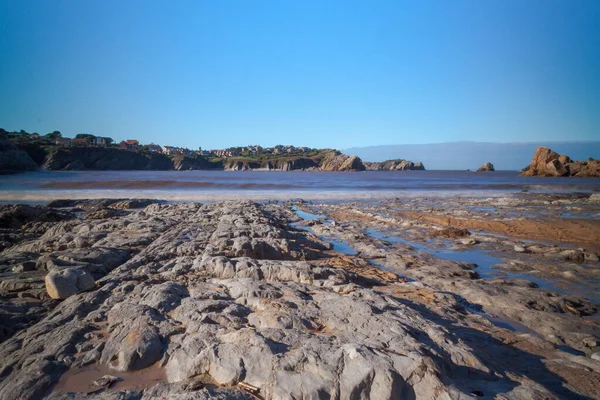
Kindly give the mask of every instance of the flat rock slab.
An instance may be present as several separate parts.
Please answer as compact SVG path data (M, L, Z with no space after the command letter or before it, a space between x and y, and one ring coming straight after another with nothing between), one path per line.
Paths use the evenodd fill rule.
M2 257L15 265L39 256L35 272L16 272L6 267L7 280L50 270L44 281L52 300L30 324L17 324L0 345L0 399L79 399L94 391L92 398L118 399L191 398L242 399L337 398L341 399L456 398L505 398L509 399L599 397L598 389L584 384L600 377L600 367L590 355L597 353L598 331L583 321L597 311L587 300L539 291L527 280L477 280L476 265L426 257L414 250L370 237L353 220L300 228L288 205L236 201L206 204L149 204L141 210L128 203L93 203L88 210L128 209L124 212L98 212L89 220L46 221L35 227L37 237L11 245ZM547 319L556 327L579 326L578 336L564 328L569 340L576 337L586 348L587 354L571 354L558 350L546 336L525 335L493 325L484 312L495 307L518 316L528 325ZM348 242L358 253L347 257L332 248L331 237ZM16 295L34 289L0 293L10 306L26 300ZM466 232L442 234L454 242L462 238L485 246Z

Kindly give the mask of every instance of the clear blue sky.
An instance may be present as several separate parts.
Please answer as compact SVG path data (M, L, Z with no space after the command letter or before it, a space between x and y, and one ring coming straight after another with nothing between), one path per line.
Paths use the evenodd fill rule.
M0 8L0 128L44 133L59 129L66 137L85 132L121 139L136 138L143 142L209 148L251 144L289 144L341 148L382 144L427 143L466 140L491 141L600 140L600 0L341 1L295 1L222 0L162 1L2 0Z

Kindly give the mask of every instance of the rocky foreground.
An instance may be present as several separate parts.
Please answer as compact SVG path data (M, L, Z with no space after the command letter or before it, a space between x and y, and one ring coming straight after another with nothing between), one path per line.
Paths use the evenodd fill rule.
M163 204L141 200L71 201L54 202L53 207L3 206L1 210L0 299L0 399L205 399L209 398L256 399L426 399L491 398L514 399L600 398L600 334L597 304L566 291L547 290L526 278L535 269L542 277L569 272L572 280L598 281L598 228L593 221L571 228L564 246L529 242L477 233L493 211L495 220L505 225L488 227L493 233L504 228L516 233L544 232L542 225L528 228L528 221L503 212L528 206L533 200L518 198L483 201L457 200L450 209L437 199L330 205L294 204L262 204L246 201L204 204ZM488 277L480 265L439 258L442 254L418 249L428 244L448 251L480 248L503 253L501 269L521 272L521 277ZM572 212L599 212L597 197L579 196L554 205L553 199L536 199L546 210L572 208ZM578 241L580 233L586 248L572 249L567 242Z

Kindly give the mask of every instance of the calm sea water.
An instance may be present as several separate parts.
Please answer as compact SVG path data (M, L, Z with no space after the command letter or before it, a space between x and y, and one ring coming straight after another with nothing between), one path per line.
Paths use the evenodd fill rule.
M533 192L600 192L600 179L572 178L543 178L521 177L514 171L498 171L490 173L480 173L464 171L380 171L358 172L310 172L296 171L288 172L190 171L44 171L0 176L0 202L43 202L55 199L108 198L156 198L168 200L218 200L232 198L277 199L303 198L310 199L360 199L411 196L421 193L429 195L453 195L458 194L491 196L527 190Z

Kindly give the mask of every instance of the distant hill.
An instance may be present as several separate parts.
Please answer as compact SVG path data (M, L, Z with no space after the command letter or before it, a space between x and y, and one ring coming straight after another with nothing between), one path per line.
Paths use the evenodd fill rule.
M518 143L466 142L456 142L429 144L386 145L352 148L341 150L346 154L359 156L363 161L381 161L399 158L422 162L430 170L475 170L484 163L489 161L494 165L496 170L520 170L531 163L534 152L538 146L546 146L560 154L566 154L574 160L586 160L590 157L600 158L600 141L590 141L588 142L540 142Z

